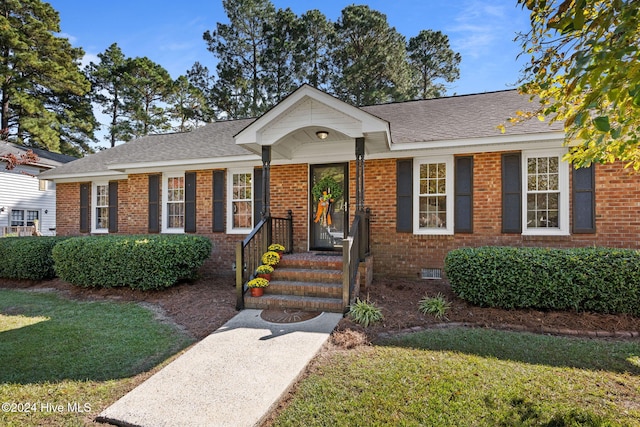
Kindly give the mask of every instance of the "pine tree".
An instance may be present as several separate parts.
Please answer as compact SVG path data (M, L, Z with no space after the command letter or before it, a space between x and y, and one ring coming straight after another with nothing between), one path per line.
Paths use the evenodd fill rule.
M92 84L92 100L101 107L101 112L110 118L105 138L110 142L111 147L115 146L118 141L126 141L129 127L126 123L123 98L125 89L127 68L129 64L127 59L117 44L115 43L97 56L101 60L97 64L92 62L86 67L85 71Z
M219 106L223 115L229 118L254 117L259 115L270 108L265 99L263 58L267 45L267 35L264 28L273 24L275 9L272 3L268 0L223 0L223 7L229 19L229 24L217 23L216 30L205 32L203 36L208 46L208 50L215 54L219 61L217 66L218 76L215 89L215 95L219 102Z
M171 128L168 118L166 107L173 90L173 81L165 68L146 57L138 58L128 60L124 91L124 102L126 113L130 123L131 137L138 137L156 133L161 133Z
M443 96L447 88L445 84L435 80L443 80L450 83L458 79L460 74L459 67L461 60L461 55L450 48L448 36L439 31L423 30L415 37L410 38L407 48L409 63L413 73L413 86L417 93L416 98L425 99Z
M345 8L335 25L335 48L333 57L337 72L333 89L338 97L357 106L368 105L406 99L410 96L410 74L406 57L405 38L387 23L386 15L365 6L350 5Z
M63 149L69 153L79 154L89 151L88 142L93 138L92 127L95 122L86 109L87 101L86 95L90 89L89 83L78 67L83 54L82 49L72 47L67 39L54 35L60 32L59 15L49 4L36 0L3 0L0 4L0 84L1 99L0 126L5 137L26 145L57 151ZM82 117L86 120L81 126L78 117Z

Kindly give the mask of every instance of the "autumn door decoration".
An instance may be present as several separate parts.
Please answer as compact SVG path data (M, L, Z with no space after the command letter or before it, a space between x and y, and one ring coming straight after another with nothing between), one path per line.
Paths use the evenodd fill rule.
M320 222L321 225L325 227L330 227L332 224L331 214L334 202L342 197L343 190L341 185L336 182L331 176L325 176L314 185L312 189L312 195L318 203L317 212L316 210L314 221L316 223Z

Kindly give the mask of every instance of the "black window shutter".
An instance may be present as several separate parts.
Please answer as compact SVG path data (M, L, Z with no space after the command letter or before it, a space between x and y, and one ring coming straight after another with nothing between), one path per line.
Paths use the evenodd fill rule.
M108 210L108 229L109 233L118 233L118 181L113 181L109 182L108 191L108 201L109 205Z
M454 232L459 233L473 233L473 156L455 157L455 175L454 222Z
M502 233L522 233L522 190L521 157L521 153L508 153L502 155Z
M160 203L160 175L148 175L148 182L149 186L148 191L148 233L160 233L160 217L159 213Z
M196 172L185 172L185 220L184 231L188 233L196 233Z
M81 183L80 186L80 233L88 233L90 230L89 200L90 196L90 183Z
M254 223L255 227L262 218L263 200L263 183L262 168L255 168L253 176L253 193L254 211L253 215Z
M587 234L596 232L595 215L595 167L592 163L592 166L573 169L573 232L577 234L582 233Z
M224 232L224 208L225 204L224 195L225 172L221 170L213 171L213 232Z
M413 232L413 159L402 159L397 161L397 186L396 190L397 198L397 218L396 228L397 232Z

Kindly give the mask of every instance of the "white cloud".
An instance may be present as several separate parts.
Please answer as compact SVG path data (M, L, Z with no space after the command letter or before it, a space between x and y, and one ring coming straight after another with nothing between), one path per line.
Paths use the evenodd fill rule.
M100 60L97 54L86 53L81 60L81 67L83 68L90 64L91 62L96 63L96 64L100 62Z
M451 35L452 48L467 57L477 58L488 54L501 44L511 44L520 23L519 11L512 2L505 2L499 5L493 4L488 4L484 1L471 0L464 3L455 17L454 22L447 30Z

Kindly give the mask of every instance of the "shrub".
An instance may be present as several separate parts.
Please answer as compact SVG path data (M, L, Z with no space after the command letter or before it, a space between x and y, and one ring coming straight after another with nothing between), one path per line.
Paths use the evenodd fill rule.
M63 237L42 236L34 237L9 237L0 239L0 277L14 279L44 280L55 277L54 264L52 257L52 250L55 245L67 238Z
M425 295L425 297L419 301L419 310L424 314L428 314L432 315L437 319L443 319L448 320L446 316L446 312L451 308L451 303L446 300L445 296L439 293L434 297L429 297Z
M202 236L179 235L163 235L129 236L95 236L71 238L62 242L54 247L53 254L55 269L60 278L73 284L85 287L111 287L126 286L136 289L159 289L171 286L183 279L192 279L196 277L198 270L210 255L212 246L210 240Z
M349 315L355 322L367 327L370 325L383 319L383 315L380 309L373 304L375 303L371 303L357 299L355 303L351 306L349 311Z
M504 308L530 308L560 310L590 311L604 313L625 313L640 315L640 252L636 250L595 248L554 249L544 248L484 247L480 248L462 248L451 251L445 258L445 272L453 290L459 297L477 305Z

